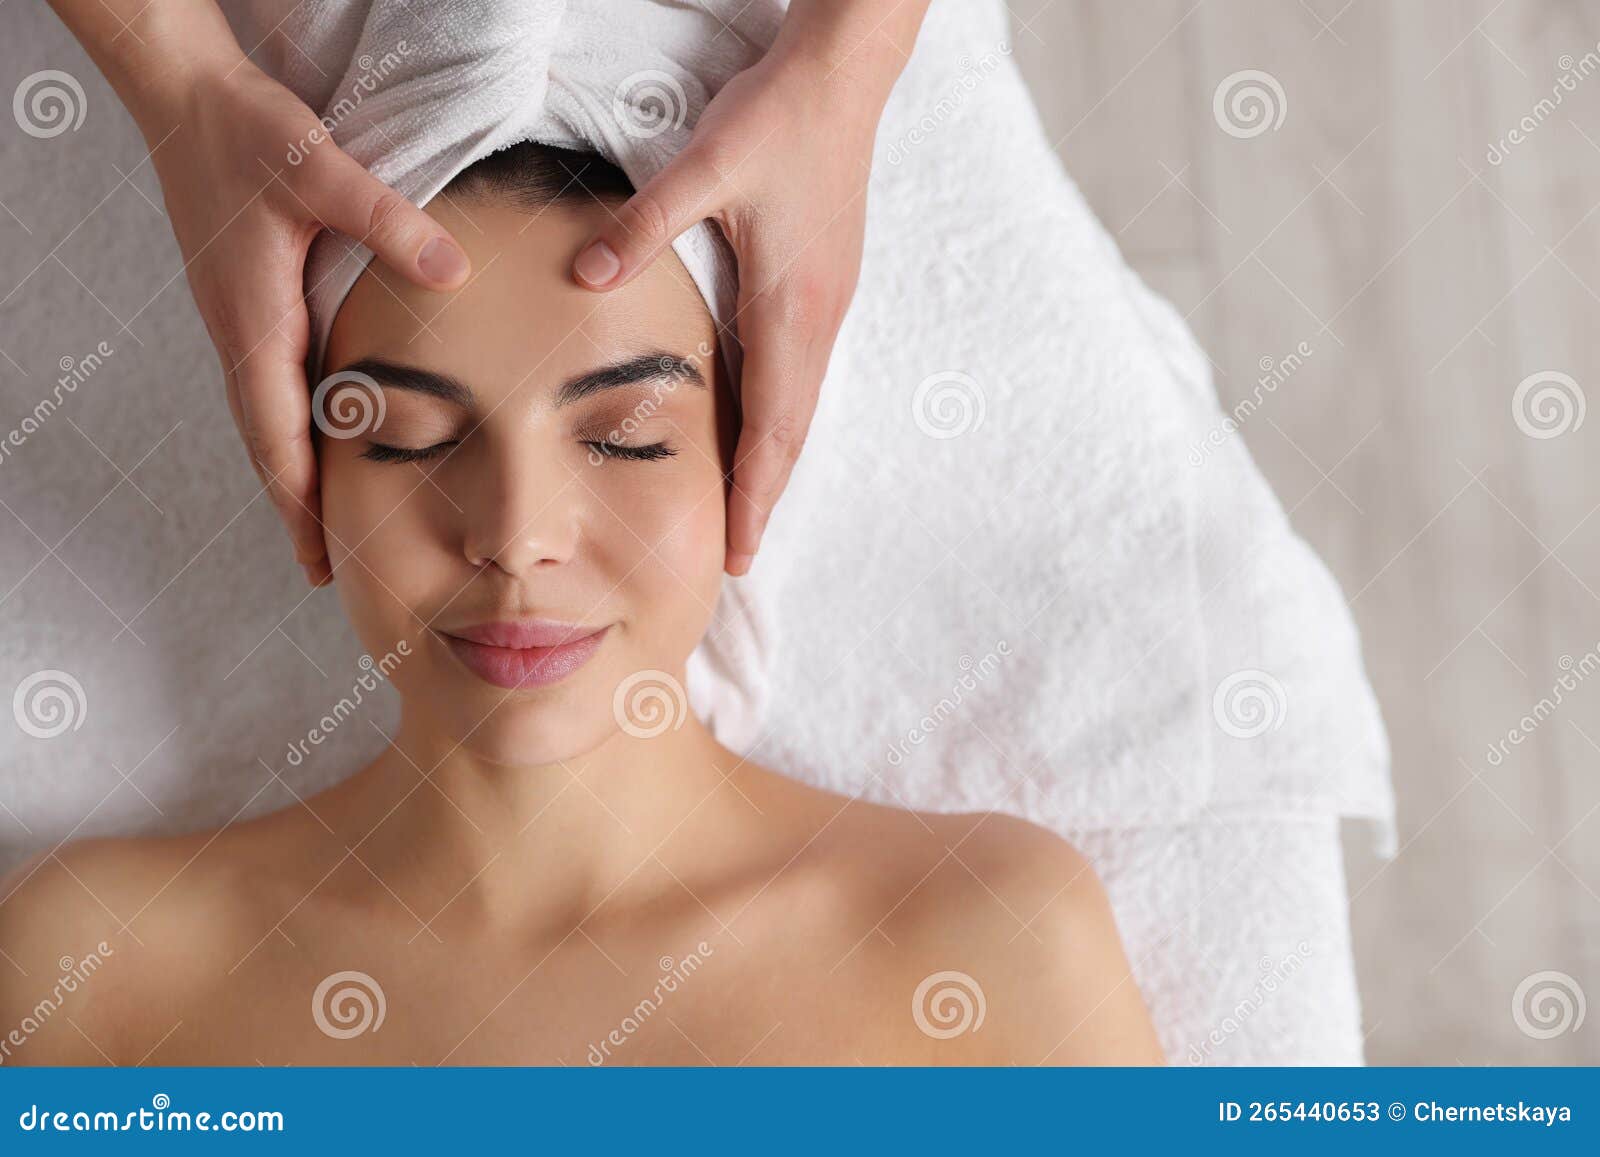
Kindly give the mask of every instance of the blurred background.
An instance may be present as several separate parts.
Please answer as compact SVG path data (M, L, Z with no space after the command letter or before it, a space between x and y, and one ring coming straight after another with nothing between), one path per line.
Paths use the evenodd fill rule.
M1562 972L1569 997L1600 996L1600 413L1600 305L1600 6L1557 0L1010 0L1014 52L1060 157L1134 267L1183 313L1212 360L1218 393L1300 532L1328 562L1352 607L1392 739L1400 841L1395 859L1377 862L1349 841L1352 917L1370 1063L1600 1063L1600 1012L1547 1037L1536 1015L1512 1015L1519 984L1541 972Z

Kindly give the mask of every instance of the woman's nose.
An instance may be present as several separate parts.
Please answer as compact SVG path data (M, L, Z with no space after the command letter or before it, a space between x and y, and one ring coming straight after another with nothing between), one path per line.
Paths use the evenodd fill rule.
M464 524L463 549L467 561L478 568L491 563L509 574L520 575L573 560L581 537L586 490L568 467L528 452L526 445L518 452L494 453L465 492L450 496L460 509Z

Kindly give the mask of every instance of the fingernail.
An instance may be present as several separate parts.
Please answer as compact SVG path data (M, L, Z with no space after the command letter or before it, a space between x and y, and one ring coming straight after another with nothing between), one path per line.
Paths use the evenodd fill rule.
M596 241L583 250L575 261L574 269L579 278L591 286L599 287L609 283L619 272L621 268L620 258L605 241Z
M466 255L454 242L442 237L435 237L424 245L417 258L417 264L421 273L431 280L444 283L452 283L468 271L469 265Z
M744 575L753 560L753 556L741 553L729 553L727 568L732 575L739 576Z

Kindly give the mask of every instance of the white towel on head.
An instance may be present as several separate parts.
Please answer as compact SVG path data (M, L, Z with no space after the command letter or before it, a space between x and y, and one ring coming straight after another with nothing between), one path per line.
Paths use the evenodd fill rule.
M715 0L696 7L659 0L457 0L449 5L419 6L407 0L309 0L282 16L282 5L264 0L235 0L225 6L244 39L260 45L263 66L321 114L328 137L388 185L417 204L425 204L469 165L504 147L526 141L598 152L641 186L682 149L706 104L728 79L757 60L776 34L784 9L780 0ZM366 247L324 232L314 243L306 267L306 294L311 320L310 363L316 373L337 308L373 255ZM731 254L713 223L699 222L673 241L675 249L718 320L724 356L736 383L739 347L732 334L738 282ZM299 164L320 141L291 142L288 163Z

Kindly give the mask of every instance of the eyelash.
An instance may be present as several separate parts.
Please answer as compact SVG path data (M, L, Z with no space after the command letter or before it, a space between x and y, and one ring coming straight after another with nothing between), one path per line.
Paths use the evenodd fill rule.
M442 454L457 443L452 441L440 443L420 449L413 449L390 446L372 442L360 457L376 462L385 463L404 463L426 461Z
M627 446L602 440L584 442L591 450L608 458L631 461L654 461L674 456L679 452L662 442L641 446ZM419 449L411 449L371 443L361 457L379 463L409 463L425 461L439 456L458 443L450 441Z
M625 446L602 440L584 443L592 450L604 456L620 460L645 461L654 461L674 456L678 453L664 442L638 446Z

